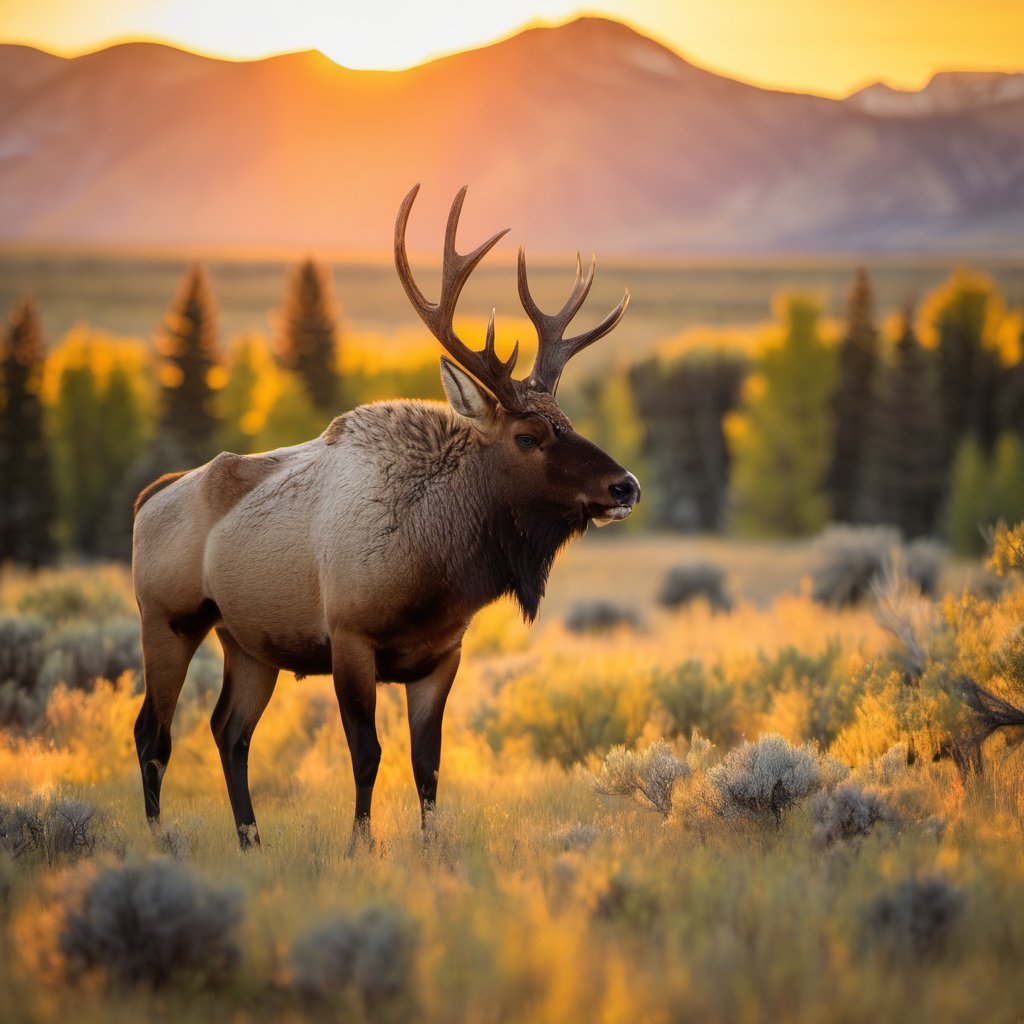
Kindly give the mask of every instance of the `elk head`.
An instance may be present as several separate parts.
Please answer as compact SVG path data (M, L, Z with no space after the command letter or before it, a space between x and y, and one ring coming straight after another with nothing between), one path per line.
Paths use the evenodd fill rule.
M569 358L610 332L622 318L629 301L628 289L619 304L594 329L567 339L564 332L587 298L597 265L594 259L585 277L578 253L576 281L565 305L556 315L541 312L529 292L524 247L518 252L518 284L521 301L538 334L538 350L530 375L518 380L512 376L518 357L518 343L505 361L495 353L494 312L488 322L484 349L471 350L454 332L453 322L457 300L472 271L509 229L501 230L467 255L455 249L456 232L467 188L460 189L450 209L444 244L441 293L437 304L427 300L413 280L405 245L406 223L419 188L417 184L405 197L395 223L395 257L398 274L413 307L450 356L441 358L442 383L452 408L470 421L487 453L487 459L505 501L514 509L549 511L569 525L568 533L581 531L589 520L601 525L628 517L641 494L638 480L592 442L576 433L554 397L562 371Z

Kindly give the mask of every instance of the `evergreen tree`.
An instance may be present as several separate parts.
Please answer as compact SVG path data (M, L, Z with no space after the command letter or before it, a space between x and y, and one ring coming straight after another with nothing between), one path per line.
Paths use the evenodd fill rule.
M131 465L111 489L106 507L106 514L98 535L98 550L104 557L126 561L130 561L134 518L134 504L140 492L153 481L166 473L190 469L193 465L180 448L175 437L166 434L157 436L147 451Z
M254 452L254 436L262 425L263 418L256 406L261 380L268 371L283 372L273 364L273 358L265 341L254 335L244 335L232 341L227 358L227 382L220 396L222 419L219 444L223 450L243 454Z
M961 554L978 556L984 553L985 545L982 529L991 522L989 518L992 505L991 480L986 458L979 444L973 436L967 435L958 446L952 469L950 494L946 518L947 537L954 550Z
M1017 360L1004 370L999 397L999 426L1001 432L1012 432L1024 438L1024 312L1019 315L1020 334L1017 346Z
M85 336L66 341L52 358L58 361L56 396L52 411L54 459L62 519L74 551L94 556L102 552L101 537L105 530L112 492L143 453L151 424L147 420L141 395L145 389L138 381L139 367L110 340Z
M1010 523L1024 522L1024 439L1018 434L1007 432L1000 435L996 443L992 460L991 492L993 505L989 517L989 522L994 523L1000 519Z
M634 366L630 374L632 401L642 430L641 453L643 464L650 468L649 480L643 479L648 524L690 531L715 531L724 526L729 478L730 458L723 427L725 417L736 410L749 365L745 357L715 352L694 352L669 362L656 356Z
M739 532L754 535L795 536L815 533L823 527L829 516L829 504L825 486L832 451L831 406L836 374L836 353L823 344L817 333L818 306L806 299L792 296L784 306L785 332L782 342L762 355L759 374L748 381L743 412L727 420L727 433L734 460L732 478L735 525Z
M829 483L833 520L848 522L854 519L861 481L868 412L873 377L878 360L878 334L874 321L873 299L869 280L865 268L858 268L848 299L846 328L838 353L838 381L833 403L835 441Z
M650 479L643 456L644 428L638 416L628 373L622 370L612 370L598 377L592 377L574 391L586 401L585 409L579 414L572 417L580 432L606 451L611 452L620 464L628 467L642 481ZM624 525L630 530L635 530L647 520L646 510L651 506L647 502Z
M14 307L0 351L0 371L3 387L0 409L0 492L4 496L0 506L0 561L13 560L35 568L52 560L55 553L53 526L56 505L51 465L40 392L46 353L38 314L33 302L26 297Z
M934 533L946 478L941 453L941 412L938 384L931 356L917 341L909 311L903 318L901 333L893 351L891 365L879 365L872 389L863 478L864 482L860 518L872 523L894 525L908 538Z
M304 387L295 375L284 372L282 386L262 425L253 439L256 450L261 451L301 443L318 435L328 425L322 415L313 406Z
M157 350L162 359L159 372L162 394L162 408L159 432L171 440L190 466L202 464L215 454L215 439L218 423L215 393L222 382L223 371L220 365L215 329L215 309L207 275L201 265L195 264L190 268L166 317L157 341Z
M999 394L1004 374L993 335L995 327L1005 313L1002 300L989 278L960 270L928 300L922 319L935 331L942 410L942 449L945 466L949 465L964 434L973 436L986 456L991 453L999 428Z
M298 374L314 408L321 414L332 415L337 412L338 388L336 340L337 320L327 271L307 257L294 271L290 281L282 317L282 328L278 348L281 359L288 368Z

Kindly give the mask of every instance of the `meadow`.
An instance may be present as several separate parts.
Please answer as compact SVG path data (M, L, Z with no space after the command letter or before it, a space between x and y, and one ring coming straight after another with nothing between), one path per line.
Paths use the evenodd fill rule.
M588 307L596 318L616 304L627 286L633 295L630 311L614 333L587 357L597 363L622 354L635 359L690 328L761 324L769 320L776 295L793 291L817 296L827 317L840 318L854 269L863 262L855 257L785 257L753 261L729 259L662 262L600 259ZM77 325L86 324L120 337L152 338L190 262L167 254L114 255L0 251L0 308L9 309L21 293L31 293L39 304L45 336L53 343ZM324 258L332 273L344 333L388 335L388 345L402 346L402 330L414 326L416 339L424 333L400 288L389 253L373 257ZM205 260L219 309L218 332L226 340L245 333L268 333L268 312L280 308L290 261L282 258L242 259L214 255ZM888 316L940 285L958 265L955 260L874 256L868 262L879 310ZM524 318L516 291L515 263L511 256L497 251L475 271L460 302L460 316L482 322L496 306L498 327ZM530 282L538 303L555 308L562 303L573 278L573 253L530 259ZM1024 270L1019 259L971 261L976 270L989 274L1002 292L1015 300L1020 293ZM435 287L437 261L413 267L428 293Z
M208 719L219 685L218 648L211 640L197 658L179 707L159 829L146 826L131 731L140 700L130 580L121 566L6 573L0 580L1 676L36 656L52 686L15 724L10 683L0 693L9 724L0 735L0 1003L5 1021L267 1020L464 1021L1010 1021L1024 1012L1023 761L1012 730L1000 730L983 744L981 773L947 755L972 728L957 689L963 676L1011 699L1024 681L1024 591L1015 577L997 578L976 563L945 564L934 597L922 596L894 569L866 602L839 608L812 599L828 544L794 541L786 545L622 535L582 540L555 565L548 600L532 630L503 602L484 611L472 626L446 718L439 805L425 842L420 835L401 688L381 688L377 716L384 752L375 801L376 849L345 856L353 797L348 756L329 679L283 677L253 742L250 778L264 845L239 853ZM672 609L657 602L667 567L702 565L722 570L703 595ZM619 609L618 618L592 614L597 598ZM91 679L102 650L111 679Z

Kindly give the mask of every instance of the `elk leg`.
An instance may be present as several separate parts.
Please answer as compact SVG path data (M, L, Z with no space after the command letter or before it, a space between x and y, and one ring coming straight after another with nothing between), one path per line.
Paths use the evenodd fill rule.
M421 826L426 833L429 816L435 806L440 762L442 735L442 721L447 698L459 666L461 650L457 648L444 657L429 676L406 687L413 771L421 806Z
M253 658L240 647L231 633L222 628L217 630L224 652L224 679L221 693L211 718L211 726L220 754L240 845L245 850L260 843L248 782L248 757L252 735L274 691L278 670Z
M376 685L375 659L373 649L364 641L344 634L332 635L332 659L334 683L342 721L351 756L355 788L355 810L352 836L349 849L351 855L361 843L372 848L373 840L370 822L372 795L381 755L381 749L375 725Z
M200 631L183 635L174 631L166 619L143 615L141 629L145 688L144 701L134 727L134 732L142 779L146 816L151 825L157 825L160 817L160 796L162 781L171 753L171 724L189 664L205 633Z

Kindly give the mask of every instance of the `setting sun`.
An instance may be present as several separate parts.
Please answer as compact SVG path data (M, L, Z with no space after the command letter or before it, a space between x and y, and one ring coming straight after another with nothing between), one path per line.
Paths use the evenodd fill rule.
M587 13L617 18L662 41L694 63L763 85L839 96L879 78L904 89L921 87L935 71L944 69L1017 70L1024 67L1024 6L999 0L978 0L967 18L958 0L934 0L924 13L920 4L880 0L822 5L811 0L724 0L714 6L652 0L503 0L485 5L446 0L426 4L407 0L380 0L372 4L295 0L285 5L236 0L111 0L87 7L74 0L43 0L29 5L0 2L0 41L22 42L68 56L128 39L155 39L214 56L242 59L316 48L341 65L361 69L401 69L456 51L484 45L534 23L557 24Z

